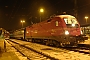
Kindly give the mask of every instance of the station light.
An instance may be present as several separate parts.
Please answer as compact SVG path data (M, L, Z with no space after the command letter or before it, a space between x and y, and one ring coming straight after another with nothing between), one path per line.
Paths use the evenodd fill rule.
M25 23L25 20L21 20L22 27L23 27L23 23Z

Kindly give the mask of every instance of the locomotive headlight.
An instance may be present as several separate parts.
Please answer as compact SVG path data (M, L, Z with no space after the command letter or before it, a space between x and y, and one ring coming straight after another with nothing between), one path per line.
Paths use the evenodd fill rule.
M72 24L72 27L75 27L75 24Z
M66 29L65 34L65 35L69 35L69 33Z

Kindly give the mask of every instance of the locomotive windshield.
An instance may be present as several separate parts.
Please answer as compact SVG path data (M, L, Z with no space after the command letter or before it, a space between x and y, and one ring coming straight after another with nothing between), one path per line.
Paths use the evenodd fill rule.
M78 24L77 20L74 18L64 18L65 23L68 24Z
M66 22L67 27L79 27L78 23L76 19L77 18L64 18L65 24Z

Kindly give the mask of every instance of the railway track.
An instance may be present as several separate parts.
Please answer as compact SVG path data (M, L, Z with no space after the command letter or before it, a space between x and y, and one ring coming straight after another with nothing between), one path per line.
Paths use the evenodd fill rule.
M59 60L53 57L47 56L49 55L43 54L43 53L33 49L29 47L27 47L25 46L10 40L6 41L11 44L14 48L24 56L27 57L28 60L32 60L36 59L43 60Z
M86 54L90 54L90 44L78 44L78 47L63 47L65 48L61 47L59 48L66 49L72 51L73 51ZM53 47L56 47L54 46L50 45ZM40 44L41 44L41 43L40 42Z
M60 47L58 48L67 49L68 50L77 52L86 54L90 54L90 44L78 44L78 46L76 47ZM57 46L52 46L52 45L50 46L55 47Z
M84 44L78 44L78 47L66 47L62 49L67 49L68 50L77 52L86 54L90 54L90 45Z
M28 50L32 50L32 51L34 50L34 52L38 53L39 54L43 55L44 57L43 58L45 58L45 59L43 59L43 60L73 60L76 59L76 60L83 60L82 57L85 58L86 60L90 60L90 54L89 53L87 54L86 52L85 54L82 54L82 52L79 52L79 51L75 51L76 48L72 48L72 50L68 48L62 48L60 47L60 48L55 48L55 47L45 46L45 45L37 44L37 43L31 43L31 42L21 41L21 40L11 40L9 42L14 43L15 45L18 45L19 44L19 46L25 48L25 50L24 51L28 51L28 53L27 53L26 55L23 53L23 51L20 52L23 53L27 57L29 58L29 56L27 56L27 54L29 55L30 52ZM19 49L20 51L21 49ZM27 50L27 49L29 49ZM77 49L78 50L78 49ZM39 52L39 53L38 53ZM30 54L31 55L31 54ZM32 59L33 60L33 59ZM40 60L40 59L39 59ZM41 60L42 60L42 59Z

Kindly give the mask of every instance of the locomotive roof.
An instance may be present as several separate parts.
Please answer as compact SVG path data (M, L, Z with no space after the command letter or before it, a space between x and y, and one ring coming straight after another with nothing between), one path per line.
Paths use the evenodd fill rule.
M70 15L58 15L55 17L62 17L60 18L67 17L71 17L76 18L74 16Z

